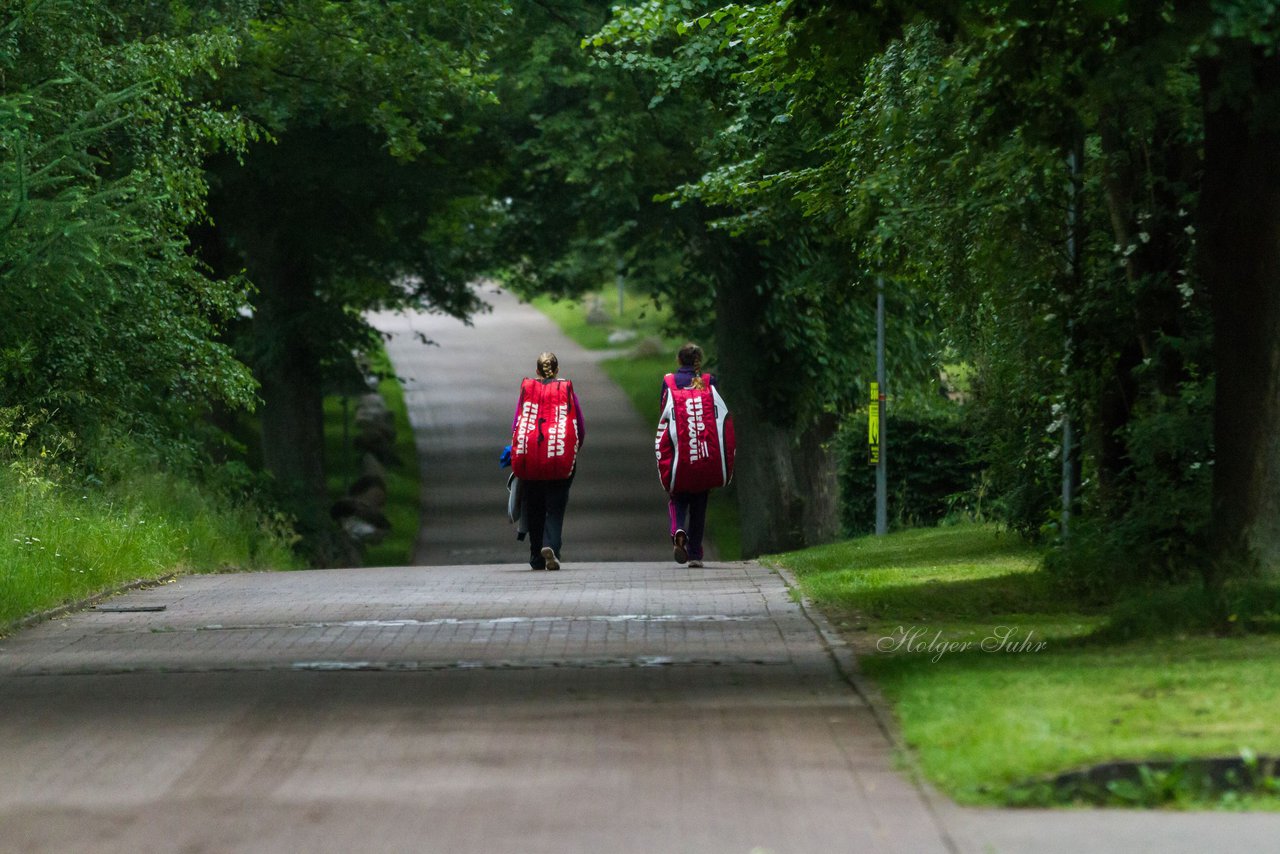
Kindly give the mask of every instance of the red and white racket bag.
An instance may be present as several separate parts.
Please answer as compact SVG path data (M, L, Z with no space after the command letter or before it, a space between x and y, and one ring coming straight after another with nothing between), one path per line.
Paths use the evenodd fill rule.
M526 481L562 480L573 474L579 441L572 383L568 380L547 380L527 378L522 381L519 403L519 414L512 441L511 465L515 476Z
M726 405L706 374L702 375L702 388L677 389L674 374L668 374L663 378L668 391L665 406L659 421L655 447L659 475L663 488L669 493L700 492L727 485L732 479L736 445L732 418Z

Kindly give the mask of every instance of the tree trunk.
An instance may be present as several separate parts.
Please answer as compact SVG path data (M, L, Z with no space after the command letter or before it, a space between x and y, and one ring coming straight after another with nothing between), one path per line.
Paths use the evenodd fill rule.
M739 250L716 291L716 343L721 366L720 381L735 421L737 450L735 477L740 514L743 557L797 549L833 540L839 533L839 518L836 461L828 445L835 423L796 425L788 412L767 412L760 393L771 383L787 383L790 378L770 376L761 367L760 348L771 345L761 335L765 297L755 287L764 277L757 257L749 250Z
M1122 263L1130 302L1127 322L1115 322L1124 315L1108 313L1101 331L1115 327L1092 358L1099 366L1095 408L1097 421L1089 432L1096 451L1098 497L1105 516L1116 518L1127 512L1136 483L1130 439L1124 434L1138 407L1155 396L1174 399L1189 376L1182 351L1161 342L1188 337L1184 299L1176 287L1187 253L1184 221L1176 214L1182 203L1181 188L1194 182L1200 162L1181 141L1181 116L1158 110L1153 127L1135 134L1124 106L1113 105L1100 111L1099 132L1102 156L1101 184L1115 244L1126 249ZM1124 310L1122 302L1115 302L1115 310Z
M1217 582L1233 572L1260 567L1272 573L1280 572L1280 155L1280 123L1274 110L1280 105L1280 57L1266 57L1247 47L1227 48L1218 60L1206 60L1200 69L1205 108L1205 159L1200 212L1200 255L1205 283L1210 291L1213 311L1216 394L1214 413L1215 465L1213 479L1212 536L1217 555L1210 579ZM1242 80L1249 81L1254 102L1223 90Z
M327 502L323 450L322 378L317 360L306 338L303 320L307 317L311 293L305 271L283 266L268 276L254 276L261 292L253 326L259 357L256 365L264 402L261 417L264 466L290 495L308 505L319 506Z
M792 550L831 541L838 535L838 496L835 460L827 446L830 435L823 436L817 427L800 432L775 426L756 417L742 418L740 408L735 411L739 451L735 477L739 502L743 557Z

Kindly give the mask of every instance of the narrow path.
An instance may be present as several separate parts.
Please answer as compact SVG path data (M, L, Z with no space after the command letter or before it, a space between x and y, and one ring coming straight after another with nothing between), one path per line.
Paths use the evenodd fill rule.
M653 456L653 426L644 423L629 400L598 366L601 354L589 352L566 337L548 318L504 291L487 286L482 295L494 310L474 318L472 326L441 315L384 313L372 316L376 326L391 336L386 348L405 385L406 401L419 452L422 474L423 518L414 562L429 565L528 561L527 551L505 519L506 471L498 468L499 451L508 442L521 377L532 375L537 354L548 349L558 355L562 376L574 381L588 426L564 524L564 560L568 562L612 560L662 560L670 556L665 497L658 481ZM661 378L654 377L655 396Z

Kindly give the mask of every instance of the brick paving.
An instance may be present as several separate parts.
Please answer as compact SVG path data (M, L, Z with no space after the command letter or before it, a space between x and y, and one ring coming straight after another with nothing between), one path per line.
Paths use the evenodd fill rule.
M343 570L188 577L114 598L106 607L43 623L0 643L0 851L243 851L822 852L836 850L924 852L952 850L926 799L891 768L891 748L866 702L842 679L826 642L776 573L751 562L690 571L670 564L593 563L547 574L505 565Z
M331 661L348 668L434 670L458 667L551 667L707 665L729 662L786 665L789 646L814 643L813 629L798 607L780 600L778 575L751 562L692 570L666 563L578 565L558 573L532 572L516 565L309 571L284 573L184 577L154 589L129 593L110 601L110 610L91 610L77 619L52 621L7 642L0 670L18 674L160 670L168 672L225 669L322 669ZM133 607L164 610L129 611Z

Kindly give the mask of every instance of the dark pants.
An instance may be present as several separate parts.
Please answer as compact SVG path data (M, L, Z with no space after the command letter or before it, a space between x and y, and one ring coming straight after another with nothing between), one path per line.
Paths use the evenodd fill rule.
M573 477L551 481L525 481L523 497L527 523L530 552L530 565L537 568L544 568L545 562L541 555L541 550L544 545L550 546L558 557L561 553L563 523L569 492Z
M669 512L671 524L671 533L673 537L678 529L683 529L688 537L686 551L689 559L698 560L703 559L703 541L709 492L704 491L699 493L675 493L669 496Z

